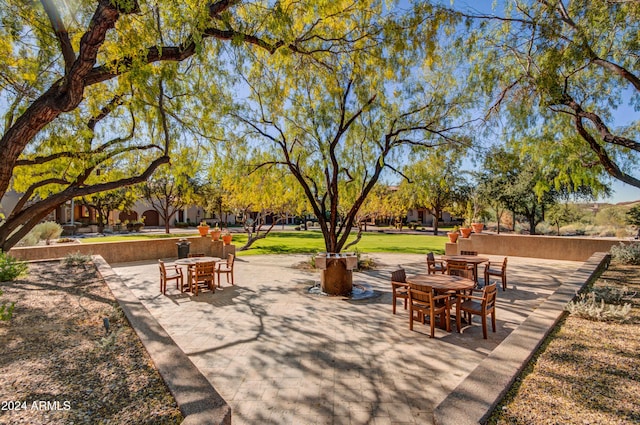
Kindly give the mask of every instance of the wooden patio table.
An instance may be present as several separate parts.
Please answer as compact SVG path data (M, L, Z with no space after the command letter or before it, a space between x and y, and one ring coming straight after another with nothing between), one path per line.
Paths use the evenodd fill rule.
M435 293L453 293L458 294L473 289L475 286L475 282L471 279L453 275L433 274L422 274L407 278L407 282L420 286L431 287Z
M184 266L182 265L186 265L188 270L187 271L188 287L191 288L191 283L192 275L190 267L198 263L208 262L212 262L216 263L222 261L222 258L216 257L203 256L201 257L191 257L179 259L173 262L174 264Z

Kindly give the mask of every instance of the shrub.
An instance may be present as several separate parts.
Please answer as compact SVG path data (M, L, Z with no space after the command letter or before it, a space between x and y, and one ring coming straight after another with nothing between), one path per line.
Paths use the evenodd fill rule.
M0 321L7 321L11 319L12 315L15 305L15 303L10 303L8 306L5 302L0 305ZM0 291L0 295L2 295L2 291Z
M81 254L80 252L74 252L76 253L71 253L66 256L63 260L63 264L68 267L72 266L81 265L88 263L92 260L90 255Z
M593 222L598 225L608 225L616 227L621 227L626 224L625 219L625 209L618 206L613 206L604 208L597 212Z
M624 323L630 319L631 304L615 305L605 303L604 299L597 301L595 292L588 292L579 296L577 300L571 301L565 308L566 311L578 317L596 321L607 321Z
M26 272L28 268L27 262L20 261L9 255L3 252L0 252L0 282L3 282L13 280Z
M19 241L16 245L17 246L23 247L34 246L38 245L40 238L39 240L39 235L38 235L32 230Z
M620 243L620 245L612 246L611 251L612 258L617 261L623 264L640 265L640 243L636 243L626 244Z
M593 291L596 301L599 302L603 301L607 304L622 304L626 301L630 301L637 293L629 291L627 287L623 287L621 288L613 286L598 286L593 288L592 293Z
M617 229L616 232L615 236L618 238L625 238L629 237L632 233L629 229Z
M44 222L37 225L33 228L32 232L38 235L39 239L45 241L48 246L50 243L51 239L57 239L62 233L63 229L61 225L55 222L50 221Z
M359 250L355 248L355 252L357 259L358 269L361 270L370 270L375 269L376 265L375 261L372 258L363 256Z
M585 235L586 231L586 226L585 226L581 223L572 223L572 224L564 226L560 229L562 234L573 235Z
M555 227L546 222L540 222L536 228L536 233L542 235L552 235L556 233L557 232Z
M62 226L54 222L50 221L48 222L44 222L34 226L28 234L24 236L18 244L18 246L36 246L40 240L44 240L47 245L51 244L51 239L57 239L62 234L63 230Z
M365 258L359 258L358 263L358 269L361 270L371 270L376 268L376 264L374 260L372 258L368 257L363 257Z
M599 232L598 236L603 237L614 237L619 231L618 232L615 228L609 227L605 227Z

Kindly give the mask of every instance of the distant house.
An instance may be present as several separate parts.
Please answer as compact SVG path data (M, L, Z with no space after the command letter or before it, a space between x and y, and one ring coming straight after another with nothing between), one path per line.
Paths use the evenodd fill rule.
M82 226L89 226L93 228L84 230L89 231L95 231L94 227L97 223L97 212L94 208L75 202L68 201L58 206L44 221L53 221L63 224L73 223ZM125 222L142 221L148 227L163 226L165 224L159 213L146 200L139 200L130 211L112 211L107 219L107 225L114 225ZM180 210L171 219L170 226L175 227L176 222L198 224L202 219L213 223L236 225L236 217L232 214L225 214L221 217L207 215L202 207L191 206ZM9 215L19 200L20 195L14 191L8 191L0 201L0 212L5 216Z

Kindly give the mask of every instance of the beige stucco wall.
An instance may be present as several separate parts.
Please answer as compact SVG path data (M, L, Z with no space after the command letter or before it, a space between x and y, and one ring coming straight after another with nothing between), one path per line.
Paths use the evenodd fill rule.
M77 244L67 244L18 248L13 248L8 252L19 260L33 260L63 258L67 255L78 252L87 255L101 255L109 264L155 259L177 258L177 244L181 238L169 238L165 239L156 239L132 241ZM190 252L214 256L223 258L229 253L235 253L235 248L232 244L224 248L221 241L213 242L210 237L191 237L186 239L190 242Z
M512 256L578 261L586 261L594 252L608 252L612 246L621 243L630 243L632 241L616 239L585 238L573 237L541 236L532 235L494 234L483 233L479 234L472 234L470 238L458 238L458 250L466 250L477 251L482 254Z

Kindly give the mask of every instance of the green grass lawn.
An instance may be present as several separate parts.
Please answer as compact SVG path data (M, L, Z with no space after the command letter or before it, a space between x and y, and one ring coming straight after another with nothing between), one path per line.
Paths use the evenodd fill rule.
M445 243L449 240L445 237L422 234L402 234L364 233L360 242L346 251L352 251L357 250L363 253L383 252L398 253L425 253L429 251L436 253L444 253ZM270 233L267 238L256 241L248 251L238 251L238 255L280 254L313 253L325 251L323 238L319 231L305 231L289 232L283 231ZM95 238L87 238L81 240L84 242L98 242L119 241L173 237L194 236L194 233L185 235L175 234L141 234L110 236ZM247 235L234 233L233 242L238 249L247 242ZM355 240L355 233L348 240Z

